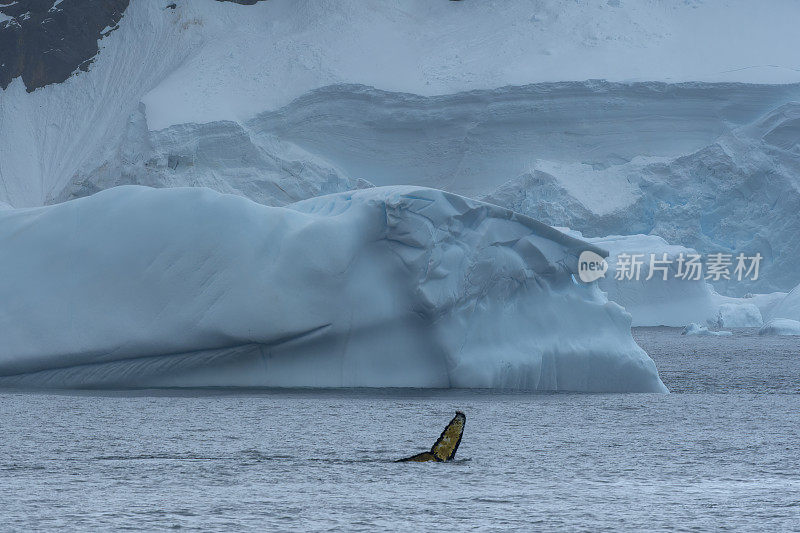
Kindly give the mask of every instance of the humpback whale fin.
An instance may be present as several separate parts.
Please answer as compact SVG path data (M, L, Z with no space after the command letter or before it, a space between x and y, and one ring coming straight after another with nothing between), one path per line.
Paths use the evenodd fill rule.
M461 411L457 411L455 416L445 428L429 452L423 452L407 458L401 459L395 462L421 462L434 461L439 462L453 459L460 443L463 434L466 418L465 414Z

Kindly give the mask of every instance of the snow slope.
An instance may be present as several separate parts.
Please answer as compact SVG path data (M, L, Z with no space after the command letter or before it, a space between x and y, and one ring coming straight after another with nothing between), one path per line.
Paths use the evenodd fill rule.
M661 0L593 0L581 2L566 0L452 2L423 0L386 1L374 0L316 1L272 0L248 7L217 5L194 1L177 3L187 18L201 19L208 44L144 97L152 130L176 124L225 120L243 121L262 111L278 109L308 91L332 84L357 83L392 92L406 92L429 96L539 82L602 79L613 81L687 81L777 83L800 82L800 60L794 50L800 48L800 39L795 28L799 6L790 0L771 0L769 8L744 0L670 2Z
M100 52L89 72L79 71L63 83L50 85L28 94L21 79L17 78L0 94L0 199L17 207L41 205L51 201L84 166L95 169L118 156L129 118L138 108L142 95L155 86L188 57L203 39L191 29L193 22L170 10L164 10L160 2L134 2L122 18L119 29L100 41Z
M237 196L223 195L204 188L159 189L125 186L50 207L0 210L0 246L5 252L0 268L0 324L5 335L0 351L0 385L27 387L225 386L336 386L493 387L521 389L591 391L665 391L652 360L630 337L630 316L595 287L574 282L578 253L595 247L510 211L436 190L413 187L389 187L318 197L283 208L266 207Z

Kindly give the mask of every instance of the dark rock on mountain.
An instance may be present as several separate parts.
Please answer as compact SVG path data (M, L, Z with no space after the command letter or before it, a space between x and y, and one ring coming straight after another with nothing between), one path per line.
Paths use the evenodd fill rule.
M28 0L24 1L0 0L0 19L12 18L0 23L0 88L5 89L14 78L21 76L28 92L50 84L62 82L78 69L86 71L98 52L98 40L106 36L116 28L130 0Z

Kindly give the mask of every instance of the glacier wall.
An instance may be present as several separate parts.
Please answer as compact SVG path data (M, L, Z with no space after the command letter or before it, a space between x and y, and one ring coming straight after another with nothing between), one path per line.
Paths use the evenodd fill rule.
M431 97L386 92L362 86L336 86L319 89L278 110L242 122L228 121L176 125L157 131L148 130L146 106L136 106L100 161L78 169L60 186L51 184L46 203L60 202L126 183L153 186L206 186L225 193L238 194L267 205L281 206L310 197L377 185L408 184L430 186L478 198L531 216L551 225L574 228L588 237L647 233L703 253L761 254L764 258L758 280L714 283L717 291L737 297L752 292L788 291L798 282L793 264L800 259L800 220L796 215L800 202L800 85L764 86L733 84L688 84L571 82L515 87ZM9 146L6 162L27 156ZM8 188L7 203L26 205ZM72 147L69 142L48 154L48 158ZM25 188L42 186L34 180L18 184ZM90 146L79 135L75 141Z
M800 99L800 85L781 86L687 83L681 84L588 81L534 84L427 97L383 91L360 85L329 86L304 95L277 111L264 113L247 123L252 129L321 156L351 177L367 179L380 186L411 180L420 185L435 185L460 194L475 196L489 194L505 182L533 169L538 160L579 164L598 170L620 165L638 157L675 157L700 150L737 126L747 124L788 101ZM591 201L594 191L615 184L614 193L632 201L624 180L598 174L599 186L583 188L593 178L583 179L570 169L564 169L563 181L569 193L596 210L615 207L608 197Z
M482 199L557 226L571 227L589 237L647 233L706 254L717 252L764 256L758 281L716 282L716 290L738 297L750 292L786 291L798 283L793 264L800 259L800 220L795 215L800 205L800 85L767 86L746 84L563 82L426 97L350 85L320 88L281 108L242 122L227 121L177 125L155 131L149 130L144 105L132 115L117 154L96 167L78 174L50 201L61 201L125 183L155 186L207 186L223 192L239 194L268 205L283 205L313 196L375 185L408 184L430 186Z
M788 0L775 1L767 11L749 1L683 3L668 7L658 0L625 3L590 0L580 4L567 0L508 1L500 9L492 2L437 2L410 0L402 4L372 0L313 1L273 0L248 7L211 0L178 0L170 3L132 2L117 25L101 31L96 47L90 41L99 20L95 1L68 2L45 0L28 9L21 2L1 8L0 40L8 45L6 60L0 62L0 175L0 200L19 207L54 202L76 174L83 176L128 153L118 154L120 137L130 116L141 103L147 108L146 127L154 132L175 125L231 121L242 123L263 112L275 111L308 92L333 84L354 83L394 92L431 96L563 80L607 79L614 81L789 83L800 81L794 50L800 42L793 23L797 15L796 4ZM15 69L35 65L66 68L73 53L86 60L61 84L50 72L26 87ZM32 46L18 49L16 36L21 23ZM41 33L56 41L54 46L39 46ZM51 4L52 16L37 16ZM128 2L113 2L121 9Z
M0 320L5 339L0 348L0 385L22 387L272 386L332 386L495 387L521 389L589 391L665 391L654 364L630 336L630 316L592 285L581 285L574 281L578 254L585 249L601 250L515 212L443 192L419 187L383 187L323 196L280 208L263 206L238 196L223 195L205 188L161 189L125 186L48 207L0 210L0 244L5 254L0 266Z
M277 111L266 113L247 123L256 138L271 139L274 144L310 153L351 178L362 178L379 185L408 183L431 186L487 200L554 225L574 228L593 238L613 234L652 234L703 253L761 253L764 258L760 280L717 284L718 290L734 295L789 289L797 283L794 265L800 257L800 241L791 237L800 231L800 219L793 215L800 207L800 131L798 124L799 85L772 86L735 84L571 82L514 87L431 97L384 92L364 87L343 86L320 89Z

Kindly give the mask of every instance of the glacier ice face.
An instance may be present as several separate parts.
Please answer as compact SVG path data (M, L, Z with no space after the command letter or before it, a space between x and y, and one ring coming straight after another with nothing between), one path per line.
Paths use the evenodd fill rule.
M796 264L800 255L800 241L794 237L800 230L800 219L794 215L800 207L800 159L798 149L800 107L795 102L799 96L786 94L788 104L766 98L758 116L740 117L728 123L734 127L720 134L709 144L676 156L650 157L646 154L612 165L570 165L539 162L532 171L511 180L483 199L529 215L553 225L570 227L591 236L644 233L655 235L703 253L761 254L763 258L758 280L717 280L713 286L720 292L739 296L751 292L785 291L797 283ZM592 192L594 184L607 184L610 191L621 191L620 200L609 209L598 209L580 197L581 187ZM748 106L735 106L743 111Z
M556 226L568 226L593 237L617 234L651 234L706 254L716 252L764 256L758 280L715 281L715 290L733 295L787 289L797 284L794 265L800 256L800 242L790 237L800 231L796 213L800 206L800 154L796 142L800 86L579 82L539 84L429 97L383 91L351 84L320 88L275 111L266 112L246 121L175 125L154 132L147 128L148 108L134 114L119 152L98 166L80 172L50 200L60 201L126 183L160 186L198 185L245 196L268 205L283 205L312 196L357 188L369 182L379 185L411 184L438 188L488 201Z
M283 205L310 197L376 185L408 184L430 186L482 199L554 225L571 227L593 237L616 234L651 234L702 252L763 254L759 280L715 283L716 290L733 295L789 289L798 283L793 266L800 256L798 211L800 204L798 129L800 86L580 82L550 83L431 96L390 92L357 85L336 85L317 89L280 108L262 113L248 120L179 124L152 131L148 125L153 106L131 105L122 110L106 103L97 105L115 112L98 118L75 106L84 85L77 79L30 94L13 84L0 95L1 135L16 141L0 146L0 200L18 206L58 202L121 184L156 186L202 186L247 197L268 205ZM103 62L92 75L114 72ZM122 28L108 39L127 38ZM131 89L118 95L122 102L131 96ZM126 83L108 74L108 83ZM64 137L67 127L75 130L75 136ZM166 58L158 69L170 68Z
M361 85L334 85L316 89L275 110L266 111L247 121L250 130L274 138L320 157L352 178L364 178L378 185L411 184L436 187L468 196L490 195L507 182L538 170L556 177L559 188L597 217L633 204L642 194L636 181L631 182L626 163L666 161L704 149L732 130L762 119L765 114L800 97L800 85L778 86L719 84L614 83L595 81L542 83L431 96L384 91ZM565 220L562 225L585 230ZM526 186L517 191L539 192ZM606 231L607 225L595 227L595 231Z
M278 209L202 188L164 189L124 186L50 207L0 210L0 244L5 259L0 265L0 319L5 337L0 352L0 385L29 387L232 386L334 386L496 387L545 390L665 392L654 363L630 336L630 317L618 305L608 302L595 285L579 285L573 278L579 252L594 247L517 213L436 190L414 187L385 187L319 197Z
M53 203L89 195L111 187L129 184L160 187L197 186L208 187L223 193L236 194L266 205L280 206L311 197L372 186L364 180L350 179L329 164L307 153L284 149L276 140L255 135L248 125L230 121L180 125L157 131L147 130L144 106L140 106L131 116L118 152L110 159L89 172L76 174L68 186L50 198Z

